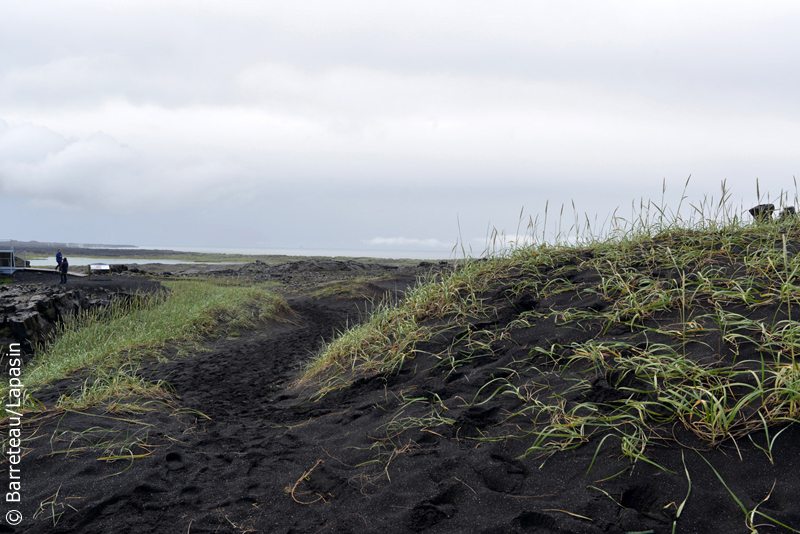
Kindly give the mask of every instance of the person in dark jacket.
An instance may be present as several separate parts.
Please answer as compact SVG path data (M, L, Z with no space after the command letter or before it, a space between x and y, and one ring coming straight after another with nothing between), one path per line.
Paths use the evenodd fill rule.
M56 271L60 271L61 266L62 258L63 257L61 249L58 249L57 253L56 253L55 257L57 264Z
M59 264L60 268L61 276L61 284L66 284L67 282L67 275L69 266L68 261L66 257L63 257L61 263Z

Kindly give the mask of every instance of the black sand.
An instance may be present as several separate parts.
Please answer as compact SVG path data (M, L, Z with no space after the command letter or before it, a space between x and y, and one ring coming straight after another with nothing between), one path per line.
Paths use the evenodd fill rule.
M127 413L105 408L83 413L52 411L26 420L26 453L21 465L24 481L21 525L0 525L0 532L53 533L406 533L668 533L689 488L684 462L691 479L691 492L676 528L678 533L746 533L746 516L701 455L710 462L747 510L757 510L800 530L800 427L792 425L775 442L773 463L747 439L725 442L713 449L680 426L670 427L646 455L671 472L622 456L619 439L606 440L597 455L599 438L547 458L525 453L532 442L526 439L480 440L508 423L507 416L522 403L518 398L476 390L490 376L506 376L514 360L528 356L532 347L584 341L598 332L544 321L520 330L486 354L464 359L455 373L441 373L440 360L421 352L397 374L368 377L317 400L308 398L313 392L292 387L300 368L333 332L363 316L364 299L294 297L289 303L298 316L293 323L273 323L235 338L207 341L207 351L181 357L175 349L170 363L145 365L147 377L169 381L175 396L146 413ZM574 306L575 294L562 293L545 302L508 297L502 286L488 296L496 310L494 316L472 321L472 330L503 327L526 309ZM607 402L621 395L600 375L590 390L570 392L568 383L541 359L542 374L568 403L589 400ZM409 399L438 395L452 423L426 429L402 429L401 418L425 413ZM465 331L455 331L420 348L432 354L455 343ZM49 407L61 392L77 384L66 380L37 395ZM402 278L371 287L373 294L413 282ZM620 340L634 335L621 328L607 335ZM773 524L759 528L759 532L791 532ZM764 445L764 433L752 437ZM0 480L7 480L6 461ZM586 308L603 303L585 301Z

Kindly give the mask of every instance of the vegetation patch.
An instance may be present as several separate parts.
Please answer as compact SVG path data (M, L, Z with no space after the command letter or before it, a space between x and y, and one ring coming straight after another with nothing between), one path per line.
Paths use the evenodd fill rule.
M91 370L91 375L78 398L61 400L74 407L101 402L106 399L153 393L154 385L145 383L135 375L135 364L144 356L154 354L169 342L192 342L208 336L224 335L229 331L251 328L257 324L289 311L288 305L261 285L239 285L195 281L163 282L168 291L159 293L139 295L132 299L115 301L108 310L83 312L61 324L46 348L38 352L25 369L21 380L26 386L30 408L37 387L82 370ZM7 379L0 389L0 395L7 396Z
M315 384L320 396L378 376L390 386L401 373L419 378L403 378L404 389L383 407L396 415L375 439L381 465L399 453L403 433L412 430L480 442L517 440L525 445L522 455L547 460L553 453L588 445L598 454L613 447L623 456L668 470L657 462L656 448L675 441L711 448L747 440L773 461L772 449L781 432L800 418L800 226L795 216L750 221L730 208L724 184L722 201L691 206L700 217L688 221L673 215L668 225L666 211L657 207L655 221L649 209L631 223L625 221L607 238L571 238L569 242L535 243L535 223L529 244L491 255L486 259L466 262L454 273L433 278L410 293L404 303L380 307L366 323L348 330L329 344L306 370L304 381Z

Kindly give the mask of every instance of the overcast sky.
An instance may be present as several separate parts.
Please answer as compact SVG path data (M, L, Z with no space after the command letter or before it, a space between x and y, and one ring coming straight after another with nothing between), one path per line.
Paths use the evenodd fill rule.
M661 200L663 179L674 208L690 173L687 202L718 195L725 179L736 205L755 205L757 177L762 195L796 194L793 176L800 174L800 4L792 2L415 1L60 0L0 1L0 239L208 247L290 247L387 250L450 250L459 239L480 250L489 227L515 234L520 213L542 218L547 201L551 221L564 203L564 227L574 219L573 210L603 219L618 206L628 216L633 199Z

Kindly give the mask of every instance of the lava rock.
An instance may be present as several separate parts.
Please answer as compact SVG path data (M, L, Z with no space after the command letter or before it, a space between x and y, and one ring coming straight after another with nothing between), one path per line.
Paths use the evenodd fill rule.
M764 222L772 220L772 215L775 210L774 204L761 204L754 207L749 210L750 215L758 222Z

